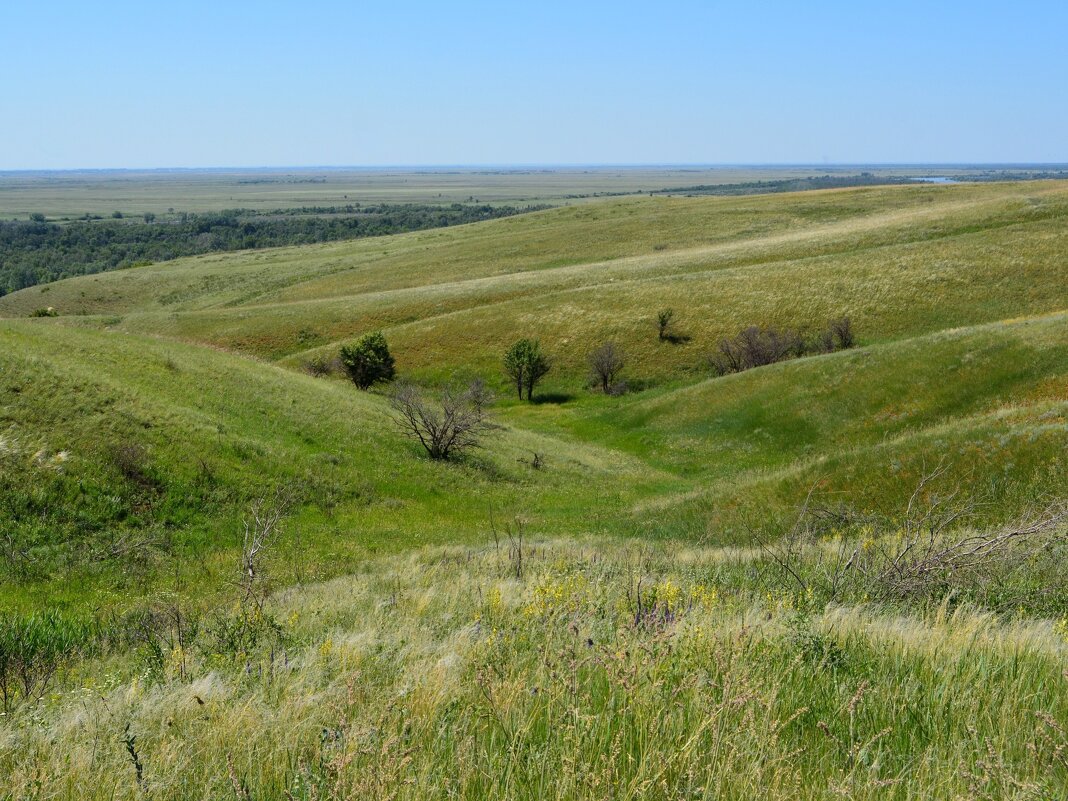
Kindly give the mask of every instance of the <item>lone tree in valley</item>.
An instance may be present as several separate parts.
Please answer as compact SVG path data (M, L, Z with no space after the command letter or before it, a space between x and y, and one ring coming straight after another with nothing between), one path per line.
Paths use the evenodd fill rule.
M366 390L376 383L392 380L395 375L395 363L382 332L374 332L363 336L355 344L343 346L340 351L340 360L347 374L358 388Z
M517 389L518 396L521 400L525 389L527 399L532 401L535 385L551 370L551 363L547 356L541 351L540 344L537 340L527 339L520 339L512 345L505 355L504 360L505 371Z
M590 353L588 357L592 377L606 395L611 389L624 366L623 354L614 342L606 342L598 348Z
M670 338L670 330L674 319L675 313L673 309L669 308L665 308L658 312L657 316L658 334L661 341L666 340Z
M416 385L405 383L397 387L391 398L391 405L395 413L394 418L402 433L420 443L432 459L445 460L480 446L480 437L494 427L487 417L486 408L492 399L483 382L476 380L463 389L448 387L442 392L440 408L428 402Z

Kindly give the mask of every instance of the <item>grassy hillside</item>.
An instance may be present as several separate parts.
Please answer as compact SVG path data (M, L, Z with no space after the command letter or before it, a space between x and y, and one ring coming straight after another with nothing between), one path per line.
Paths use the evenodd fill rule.
M983 519L1002 520L1046 491L1060 491L1065 428L1068 286L1063 275L1068 188L1052 183L940 187L897 187L744 198L637 198L378 240L192 259L62 282L0 298L0 313L19 316L47 301L61 317L1 325L7 460L40 454L69 454L60 471L43 456L18 470L46 471L50 495L32 502L9 480L9 502L24 538L50 556L34 576L52 588L74 542L119 539L144 527L183 552L231 558L247 503L278 485L302 485L299 522L312 563L336 566L336 555L366 548L485 535L491 506L524 514L542 534L606 531L731 541L744 537L752 514L781 519L814 486L859 508L892 508L906 498L924 463L953 460L953 479L996 500ZM430 465L393 430L384 399L355 392L341 380L316 381L299 373L309 356L336 352L336 340L384 327L403 375L438 380L480 374L500 389L497 417L511 428L465 467ZM811 329L841 313L851 315L865 347L712 380L705 360L719 338L753 322ZM497 366L505 344L524 333L539 335L556 362L544 389L549 404L515 404ZM620 343L628 359L624 377L647 391L608 399L585 388L585 353L608 337ZM652 317L664 305L677 309L679 342L658 341ZM518 461L542 452L551 469L536 472Z
M571 410L563 408L551 417L538 409L515 409L517 424L598 443L643 459L651 467L691 480L695 487L674 498L657 499L642 517L644 529L725 542L744 535L740 522L761 517L787 517L815 485L825 497L863 508L889 510L903 506L924 468L944 458L952 464L954 481L987 498L993 521L1020 510L1046 494L1068 494L1065 472L1068 441L1068 316L1060 315L962 329L791 362L622 399L606 399Z
M590 798L1060 798L1068 787L1064 662L1068 646L1068 592L1063 513L1036 511L1068 498L1068 186L1051 183L902 187L740 198L624 198L467 226L366 241L197 258L38 286L0 301L0 691L0 797L203 797ZM481 375L499 392L483 447L454 462L433 462L395 427L385 389L362 393L338 374L312 378L306 363L376 328L385 331L402 376L432 385ZM813 331L842 314L852 318L858 345L716 377L707 361L719 339L753 323ZM538 336L555 363L534 404L515 400L499 368L505 347L521 335ZM286 512L252 586L241 574L242 534L260 498ZM608 396L589 388L586 353L609 338L621 345L631 392ZM17 664L49 672L42 691L10 681ZM665 306L678 313L674 339L659 340L653 318ZM60 316L26 320L40 306L54 306Z
M993 492L997 501L982 517L997 522L1020 510L1042 493L1064 490L1064 454L1068 439L1064 398L1068 343L1062 314L1030 322L996 325L772 366L683 388L612 398L585 394L571 403L501 408L497 417L509 427L488 440L488 449L461 465L433 465L395 432L384 398L244 359L179 343L63 326L52 320L2 325L4 497L10 535L34 559L11 563L7 601L21 605L40 599L132 603L175 569L197 577L201 590L225 585L249 503L283 485L297 493L292 527L304 577L336 573L368 550L489 537L490 518L521 514L535 534L618 533L738 541L751 514L784 519L818 480L830 496L861 506L897 507L910 493L925 460L945 456L960 462L956 475L976 491ZM929 382L931 392L904 403L899 388L907 380ZM142 562L130 560L123 546L146 539ZM533 471L528 463L533 451L542 454L547 468ZM948 373L958 381L934 383Z
M227 578L250 501L284 487L295 493L292 548L305 575L344 572L347 561L369 550L488 536L490 517L522 513L539 532L602 531L623 503L672 480L622 453L520 431L500 430L486 449L459 466L432 464L396 433L382 398L226 354L168 341L38 323L0 323L0 432L5 469L0 499L8 513L4 533L27 555L6 566L20 581L4 584L6 602L126 603L152 589L155 577L178 570L195 576L201 590L217 589ZM132 539L151 543L137 550L149 563L142 566L122 547ZM586 486L615 487L592 509ZM553 467L536 473L525 463L535 450Z
M119 329L178 337L294 364L368 330L385 327L404 371L436 378L460 365L495 371L503 339L537 332L557 358L557 376L573 381L584 368L584 351L601 338L615 338L630 351L634 377L660 379L700 369L715 340L753 322L814 328L831 316L851 314L865 342L1060 310L1068 303L1061 274L1068 190L1055 183L984 186L904 187L736 199L641 198L545 212L497 222L364 242L187 260L36 288L0 300L0 314L23 315L48 304L63 314L105 314L100 322ZM674 306L686 342L669 348L652 335L656 310Z
M766 560L715 549L662 550L603 541L567 541L529 547L518 578L513 557L492 548L445 548L363 562L350 577L281 594L264 612L278 625L251 647L236 654L208 627L195 644L145 649L139 667L107 660L81 667L39 720L0 728L0 787L13 796L92 799L269 798L521 799L686 798L717 799L955 799L1058 798L1068 790L1064 660L1068 655L1068 624L994 618L967 607L900 611L869 605L827 605L814 595L761 588L751 577L768 575Z

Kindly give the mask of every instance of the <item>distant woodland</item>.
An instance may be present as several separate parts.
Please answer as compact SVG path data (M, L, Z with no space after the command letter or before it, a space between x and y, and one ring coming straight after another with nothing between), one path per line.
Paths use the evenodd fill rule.
M544 207L538 206L496 206L481 204L454 204L446 206L414 204L352 205L333 207L306 207L264 212L238 209L207 213L181 213L157 217L151 213L132 218L117 212L110 218L89 217L64 223L48 222L41 214L28 221L0 221L0 295L55 280L206 253L326 242L450 226L508 216Z

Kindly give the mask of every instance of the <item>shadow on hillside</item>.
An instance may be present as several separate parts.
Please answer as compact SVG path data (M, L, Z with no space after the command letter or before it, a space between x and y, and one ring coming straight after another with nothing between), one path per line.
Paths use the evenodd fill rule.
M563 404L575 399L575 394L559 392L540 394L534 397L532 401L535 405L550 404Z
M674 345L684 344L691 341L692 337L687 334L680 334L668 333L663 336L662 340Z

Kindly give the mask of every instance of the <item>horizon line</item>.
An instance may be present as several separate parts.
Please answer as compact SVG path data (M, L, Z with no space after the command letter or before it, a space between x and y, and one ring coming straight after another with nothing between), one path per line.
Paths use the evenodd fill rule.
M853 162L641 162L625 163L602 162L458 163L424 163L365 165L353 164L257 165L161 166L18 168L0 168L0 175L56 173L151 172L180 172L325 171L439 171L443 170L486 171L605 169L693 169L780 168L836 169L861 167L930 169L951 168L1029 168L1068 168L1068 162L1044 161L969 161L895 162L859 161Z

